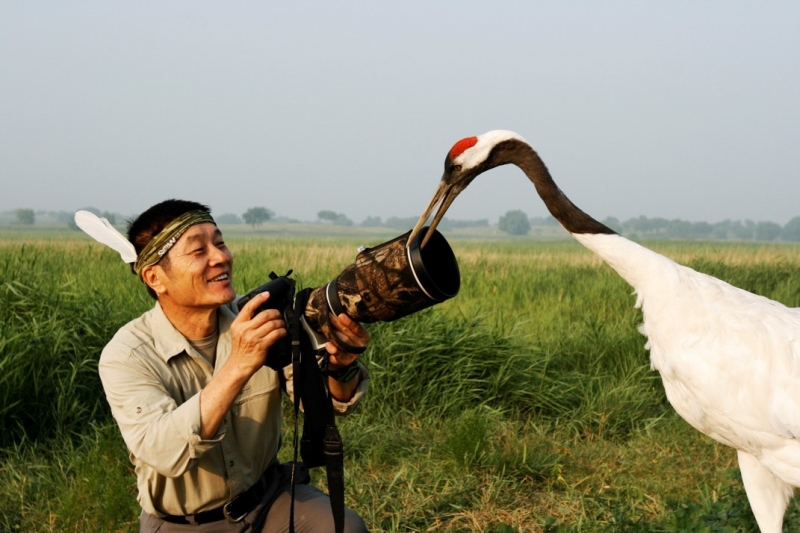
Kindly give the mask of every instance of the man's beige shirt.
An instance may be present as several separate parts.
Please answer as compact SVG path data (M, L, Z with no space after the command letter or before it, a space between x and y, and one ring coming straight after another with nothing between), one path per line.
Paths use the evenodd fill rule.
M145 511L157 516L193 514L219 507L254 484L279 451L281 428L281 387L278 373L267 367L260 368L245 385L224 420L217 434L210 440L200 439L200 392L227 360L231 350L230 326L235 316L235 304L219 307L219 333L215 369L172 325L157 303L153 309L121 328L101 353L99 373L113 415L120 429L136 471L140 505ZM353 409L368 388L369 376L364 369L356 396L346 404L333 401L337 412L346 413ZM291 383L291 365L283 372Z

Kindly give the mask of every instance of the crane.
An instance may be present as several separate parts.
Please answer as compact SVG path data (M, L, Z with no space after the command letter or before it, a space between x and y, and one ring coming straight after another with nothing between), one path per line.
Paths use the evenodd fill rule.
M550 213L581 244L599 256L633 288L644 319L639 331L646 336L652 368L660 373L668 401L682 418L697 430L736 450L744 487L759 528L764 533L780 533L787 506L800 479L800 310L749 292L675 262L616 233L575 206L557 186L541 158L525 139L512 131L496 130L458 141L446 155L444 173L435 193L409 237L409 244L439 205L426 236L430 235L454 200L478 175L501 165L514 164L530 179Z

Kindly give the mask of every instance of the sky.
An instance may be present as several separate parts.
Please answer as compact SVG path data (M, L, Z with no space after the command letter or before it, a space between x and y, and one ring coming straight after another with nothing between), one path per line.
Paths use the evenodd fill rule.
M86 207L133 216L165 198L181 198L207 203L215 214L236 213L263 206L282 216L313 221L320 210L334 210L358 223L367 217L416 217L424 210L438 183L447 151L459 139L495 129L514 130L532 143L569 199L596 218L660 217L693 221L766 220L783 224L800 213L800 3L789 1L479 1L464 0L237 2L192 1L25 1L0 4L0 212L24 208L71 211ZM448 219L497 221L507 211L520 209L532 217L547 214L532 185L517 168L501 167L478 177L448 210Z

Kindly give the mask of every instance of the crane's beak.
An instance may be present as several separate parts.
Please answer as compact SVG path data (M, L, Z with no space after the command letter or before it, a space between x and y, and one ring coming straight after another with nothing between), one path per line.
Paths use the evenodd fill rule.
M438 204L440 205L431 224L424 237L420 247L424 247L428 241L447 210L460 191L454 191L453 185L442 180L424 212L416 224L409 237L406 246L410 244L420 231Z

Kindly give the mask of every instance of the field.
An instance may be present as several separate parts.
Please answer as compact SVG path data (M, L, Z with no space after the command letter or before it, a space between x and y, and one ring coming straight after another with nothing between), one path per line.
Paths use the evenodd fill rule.
M739 476L734 452L697 433L671 411L657 374L651 370L630 288L590 253L571 240L449 239L458 259L463 283L457 298L395 322L369 325L373 340L364 358L372 374L371 392L355 415L339 421L346 448L346 502L364 517L372 531L476 531L489 532L542 531L743 532L756 530ZM124 446L105 403L95 369L99 352L117 328L153 305L141 285L114 253L76 233L0 234L0 420L0 531L138 531L135 482ZM359 244L374 245L393 235L327 236L320 238L251 232L230 235L227 240L235 255L235 284L240 293L265 281L271 269L281 274L292 268L300 286L317 286L333 278L354 259ZM682 263L791 306L800 306L800 247L794 245L662 242L645 244ZM787 514L786 531L800 529L800 508L794 503ZM324 484L323 472L315 472L315 482ZM281 458L288 459L292 451L285 445ZM285 424L288 443L292 424Z

